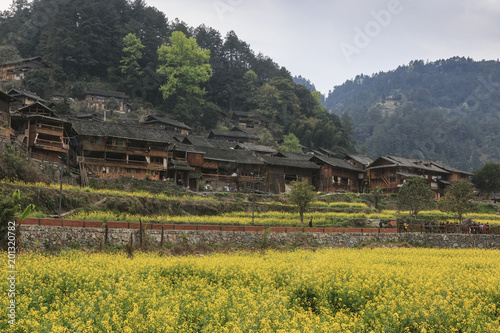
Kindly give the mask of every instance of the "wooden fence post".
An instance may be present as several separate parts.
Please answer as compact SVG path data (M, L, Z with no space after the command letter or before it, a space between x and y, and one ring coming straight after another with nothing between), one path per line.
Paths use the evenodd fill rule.
M142 234L143 230L142 229L142 219L139 219L140 226L139 231L139 239L140 247L142 247L143 243L143 239Z
M105 224L105 231L104 246L106 247L108 244L108 234L109 230L107 222Z
M162 226L161 235L160 248L163 248L164 242L164 226Z

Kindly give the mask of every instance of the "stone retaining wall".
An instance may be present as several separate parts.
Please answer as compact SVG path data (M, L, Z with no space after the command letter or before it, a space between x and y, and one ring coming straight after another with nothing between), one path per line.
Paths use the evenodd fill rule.
M308 231L283 232L275 231L255 231L251 232L210 230L202 230L194 228L182 230L161 230L153 229L143 230L141 236L140 229L88 227L21 225L21 247L28 249L74 248L83 246L96 247L104 245L107 231L107 244L122 246L128 244L132 235L133 245L138 248L142 237L142 243L155 247L160 247L162 236L164 244L226 244L248 246L272 244L317 245L337 247L353 247L364 244L375 243L403 243L435 248L477 248L500 249L500 235L437 234L405 233L331 233Z

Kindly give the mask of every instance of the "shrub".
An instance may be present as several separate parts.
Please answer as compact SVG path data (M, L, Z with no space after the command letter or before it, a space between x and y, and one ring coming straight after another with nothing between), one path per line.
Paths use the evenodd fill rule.
M26 182L43 182L48 183L50 182L50 178L42 173L28 160L16 154L11 148L7 148L7 150L4 154L0 155L0 179L17 179Z
M292 304L296 305L302 308L307 311L310 311L316 314L320 314L320 302L318 293L310 286L301 286L294 290L291 297Z

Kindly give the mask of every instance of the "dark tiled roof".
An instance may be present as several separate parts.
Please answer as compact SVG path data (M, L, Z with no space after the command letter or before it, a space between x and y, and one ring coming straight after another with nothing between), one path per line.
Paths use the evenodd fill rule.
M121 123L132 124L137 124L137 125L139 124L139 120L138 119L130 118L118 118L117 121Z
M238 144L238 143L233 141L229 141L213 140L211 139L207 142L209 142L210 146L221 149L234 149Z
M42 57L40 56L35 56L33 57L27 58L11 61L1 63L0 66L16 64L19 64L27 62L39 60L42 61Z
M259 136L255 134L242 131L230 130L232 131L222 131L212 130L209 136L215 136L231 138L253 139L259 139Z
M346 161L338 158L334 158L326 156L314 156L309 160L313 161L316 159L321 161L334 167L345 169L358 172L362 174L363 170L354 166L350 164Z
M97 116L95 112L91 112L93 113L77 113L76 115L72 115L72 117L76 117L78 119L91 119Z
M182 142L187 144L191 144L197 146L211 146L209 142L210 140L205 137L201 136L197 136L193 135L184 136L176 135L176 138L181 138L182 136Z
M37 105L44 109L51 114L54 115L54 112L49 107L38 101L31 104L26 105L22 107L17 110L18 112L23 113L24 110L28 110L29 109L37 106Z
M261 160L250 152L243 150L239 150L224 148L209 147L205 146L206 147L197 147L198 150L205 152L204 160L214 160L231 162L243 164L248 164L261 165L263 164Z
M271 156L261 156L261 158L264 162L265 164L269 165L278 166L291 167L311 169L319 169L320 167L314 163L308 160L304 159L295 159L283 157Z
M469 175L473 175L473 173L472 173L455 168L448 165L440 161L430 161L429 164L432 164L436 166L441 169L451 172L457 173L461 173Z
M320 150L311 149L310 152L315 155L327 156L324 152L318 151Z
M25 96L43 103L47 103L47 101L43 99L39 96L32 92L27 91L15 88L13 88L9 90L8 94L14 97L21 96Z
M380 157L370 165L376 164L376 162L382 159L392 163L388 165L375 165L366 169L378 169L386 167L390 167L403 166L408 168L419 169L422 171L427 172L439 173L446 174L450 172L433 165L426 166L424 162L420 160L416 159L407 158L393 155L389 155Z
M414 168L420 169L426 171L435 172L448 173L447 171L432 165L428 166L427 166L425 162L417 159L406 158L398 156L392 155L388 155L389 158L397 162L401 165Z
M148 124L157 122L162 123L173 126L186 129L191 131L192 128L181 122L170 119L155 115L148 115L144 121L141 121L142 124Z
M13 101L16 99L7 93L1 90L0 91L0 99L2 99L8 101L8 102Z
M191 167L186 160L178 160L172 159L174 160L170 160L171 168L176 170L180 170L189 171L195 170L195 168Z
M329 156L334 156L337 155L333 152L327 149L320 147L318 150L323 154Z
M98 136L103 137L105 136L118 138L164 143L169 143L173 142L173 138L169 133L162 129L151 127L147 127L139 125L127 124L116 122L110 122L82 120L72 119L71 121L73 128L79 135Z
M235 126L229 131L234 132L232 131L238 132L240 132L249 133L237 126Z
M169 149L178 151L182 151L194 153L203 153L203 149L200 149L200 147L192 146L194 145L187 144L180 142L176 142L176 141L170 145L169 148Z
M313 155L309 154L300 154L298 153L286 152L281 151L274 155L275 156L280 157L284 157L289 159L304 160L310 160Z
M225 141L210 139L202 136L190 135L180 136L182 135L175 135L175 138L186 144L190 144L194 146L201 147L217 148L224 149L232 149L236 147L239 143L232 141Z
M260 152L269 153L273 154L278 152L277 151L275 148L267 146L261 145L252 144L248 143L238 143L237 146L249 151Z
M363 155L348 154L347 156L357 162L366 166L367 166L373 162L373 160L367 156Z
M127 99L130 97L123 92L114 91L110 91L94 89L84 93L87 95L99 96L108 97L113 97L121 99Z

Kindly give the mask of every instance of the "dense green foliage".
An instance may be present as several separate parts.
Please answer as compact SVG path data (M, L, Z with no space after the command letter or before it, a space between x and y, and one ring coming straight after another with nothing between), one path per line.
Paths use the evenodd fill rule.
M299 138L301 144L314 148L321 147L341 153L354 151L354 144L350 137L350 130L344 130L344 123L338 116L327 113L321 102L319 94L314 95L305 86L295 83L290 73L267 56L254 53L248 44L238 38L235 32L231 31L224 37L216 30L204 25L194 28L179 20L169 21L164 14L153 7L147 6L143 0L114 0L104 1L82 0L69 1L49 0L15 0L11 8L0 15L0 46L9 47L12 54L18 53L25 58L40 55L51 67L26 80L25 86L46 98L56 93L75 98L82 98L85 91L92 88L97 89L124 91L132 98L132 109L166 113L168 117L184 122L201 135L217 127L230 127L230 117L234 111L253 111L255 122L261 124L260 129L267 128L275 140L281 140L285 134L292 133ZM202 80L193 85L185 85L179 88L199 87L200 92L206 91L201 101L199 95L181 92L181 98L172 98L171 89L167 87L175 76L168 68L179 63L168 63L164 51L173 44L171 38L174 31L184 34L188 40L194 39L199 48L206 54L210 54L208 64L213 71L208 80ZM197 67L190 62L183 72L190 73Z
M292 182L291 185L292 186L290 194L290 202L298 206L300 218L300 223L303 223L303 219L304 213L307 208L312 202L316 196L316 194L314 191L314 187L310 185L306 182Z
M474 187L469 181L463 180L459 180L448 187L445 195L439 202L439 207L441 210L454 213L457 216L458 222L461 222L464 214L468 212L472 211L473 207L474 191Z
M14 216L18 212L14 198L6 193L0 193L0 239L3 239L5 234L7 230L8 224L9 221L13 221Z
M476 188L483 194L489 194L497 192L500 192L500 163L487 162L482 168L475 171L473 176L472 181Z
M124 46L123 51L124 55L121 61L121 72L130 76L135 76L142 75L142 71L140 67L139 62L142 58L142 50L144 47L139 38L135 34L129 33L124 37L123 42Z
M361 75L338 86L328 94L326 105L327 109L338 115L345 113L349 115L353 122L355 133L354 137L362 151L369 153L372 158L389 153L415 158L441 160L451 165L470 171L480 168L487 160L500 161L500 115L498 111L498 105L500 101L500 63L496 61L483 61L477 62L470 59L456 57L449 59L426 63L422 61L413 61L392 71L378 73L371 76Z
M11 61L15 61L21 59L21 58L16 48L12 46L8 45L2 45L4 46L0 46L0 63L3 63Z
M22 157L11 147L7 145L4 151L0 151L0 179L14 179L23 181L28 182L49 182L49 177L38 170L36 166L31 163L27 159Z
M426 179L418 177L412 177L408 179L398 192L396 205L397 205L398 210L409 211L411 217L417 218L419 212L425 210L432 209L435 207L434 196L434 192L430 189Z
M296 153L300 153L302 150L298 138L292 133L289 134L284 136L283 144L278 147L279 151Z
M16 213L20 212L21 206L21 197L20 190L18 189L10 196L5 193L0 193L0 240L3 240L8 231L12 232L16 232L16 228L8 223L14 221L14 217ZM24 210L20 216L18 221L23 221L31 212L35 207L33 204L29 204Z
M387 204L385 200L386 199L386 195L384 193L382 188L378 186L370 190L370 195L369 199L372 204L373 202L373 207L378 211L382 211L382 210L386 205Z
M187 38L183 32L179 31L174 31L169 39L169 46L163 45L158 49L159 58L161 62L157 72L166 76L166 82L159 87L165 100L174 95L177 100L181 99L185 100L189 96L201 98L206 92L200 85L205 83L211 77L212 69L208 62L210 58L210 51L200 49L193 37Z

